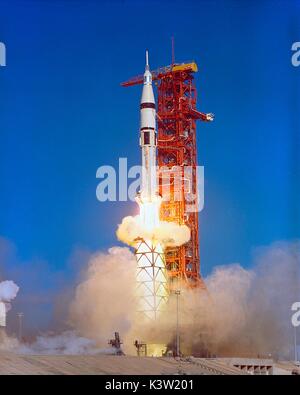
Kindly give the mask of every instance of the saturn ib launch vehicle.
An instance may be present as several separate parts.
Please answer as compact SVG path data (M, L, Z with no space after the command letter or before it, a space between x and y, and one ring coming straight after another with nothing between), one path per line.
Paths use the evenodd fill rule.
M150 235L153 230L159 226L159 213L161 198L158 193L157 182L156 152L157 148L156 117L155 100L152 85L152 77L149 66L148 55L148 51L146 51L146 63L141 101L140 106L140 144L142 152L142 180L141 189L136 199L139 205L140 211L140 221L142 228L146 230ZM156 319L160 313L164 309L168 299L167 274L165 264L164 252L161 244L152 236L146 239L140 237L136 240L137 276L138 285L137 290L139 300L138 311L142 313L149 319Z

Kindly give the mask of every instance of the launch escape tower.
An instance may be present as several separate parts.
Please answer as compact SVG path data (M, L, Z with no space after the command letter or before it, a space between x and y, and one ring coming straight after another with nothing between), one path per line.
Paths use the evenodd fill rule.
M196 195L197 182L196 177L197 155L196 132L196 121L199 119L203 121L213 121L213 114L205 114L196 110L197 94L193 74L198 71L196 63L192 62L179 64L174 62L169 66L163 67L151 72L153 81L156 81L158 101L157 112L158 134L157 152L158 156L160 194L163 196L160 213L160 219L164 221L171 221L180 224L185 224L191 229L191 236L190 241L181 247L167 248L165 252L166 265L171 289L176 287L183 282L189 286L204 286L200 273L199 236L198 211L188 212L188 203L184 197L187 186L192 188L191 192ZM120 84L125 87L143 83L143 74ZM187 180L182 171L184 166L189 166L191 172ZM167 196L166 194L166 186L165 179L169 184ZM182 199L178 199L179 194Z

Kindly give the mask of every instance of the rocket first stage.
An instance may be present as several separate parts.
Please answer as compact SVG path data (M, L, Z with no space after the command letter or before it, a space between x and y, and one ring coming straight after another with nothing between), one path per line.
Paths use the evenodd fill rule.
M159 227L159 212L161 200L157 190L156 157L157 144L156 123L156 115L155 102L152 85L152 76L149 68L148 51L146 51L146 63L141 101L140 106L140 144L142 152L142 180L141 189L136 199L139 205L141 226L150 234L155 228ZM151 319L155 319L164 309L168 299L167 276L165 264L164 252L160 243L152 237L147 240L140 238L136 239L136 250L135 252L138 266L137 271L137 290L139 301L138 311L142 313Z
M150 231L154 228L159 226L159 208L161 199L157 192L156 159L157 142L156 123L156 115L155 102L152 85L152 76L149 69L148 52L146 50L146 63L143 88L140 106L140 144L142 151L142 181L141 190L137 198L141 210L140 214L143 225L146 229Z

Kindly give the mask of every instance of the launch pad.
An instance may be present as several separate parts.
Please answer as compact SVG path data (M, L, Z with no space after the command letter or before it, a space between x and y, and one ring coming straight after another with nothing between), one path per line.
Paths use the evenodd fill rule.
M140 106L140 142L142 162L141 188L136 197L140 212L136 218L142 230L134 241L135 253L137 264L137 286L138 312L148 319L155 320L166 310L171 293L177 293L177 326L176 355L179 356L178 308L178 296L182 288L205 288L200 272L199 237L199 201L204 196L199 196L196 129L196 120L213 121L213 114L203 114L196 109L197 95L193 74L198 70L195 62L176 64L173 56L172 65L151 72L147 50L145 73L126 82L121 86L129 86L143 84ZM166 240L173 238L172 231L176 233L175 229L187 230L189 237L169 244ZM155 347L154 355L163 355L168 350L167 345L160 345L158 354ZM165 241L159 239L157 229L161 231L167 225ZM156 107L152 81L156 81L158 102ZM150 344L144 343L149 352ZM142 236L144 232L147 236Z

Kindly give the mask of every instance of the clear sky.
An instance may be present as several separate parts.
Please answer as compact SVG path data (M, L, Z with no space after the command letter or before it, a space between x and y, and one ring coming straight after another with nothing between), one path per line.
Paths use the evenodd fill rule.
M177 61L195 59L199 67L196 79L199 99L198 110L215 113L215 121L210 124L198 124L197 132L199 164L205 165L205 206L200 215L201 229L201 270L204 275L210 273L214 265L238 262L246 267L250 265L253 248L280 240L291 240L300 237L299 214L300 186L299 140L300 122L300 69L291 65L291 44L300 40L300 1L287 0L235 1L126 1L56 0L50 1L0 0L0 40L7 46L7 66L0 69L0 235L16 245L19 265L23 265L35 258L47 262L47 277L58 271L66 274L70 269L68 262L75 248L101 250L117 244L115 230L122 217L136 211L134 203L99 203L96 198L96 169L102 165L117 165L119 157L128 157L129 164L138 164L140 159L138 140L140 87L121 88L119 82L144 71L144 50L149 47L151 68L169 64L171 59L170 36L175 35L175 53Z

